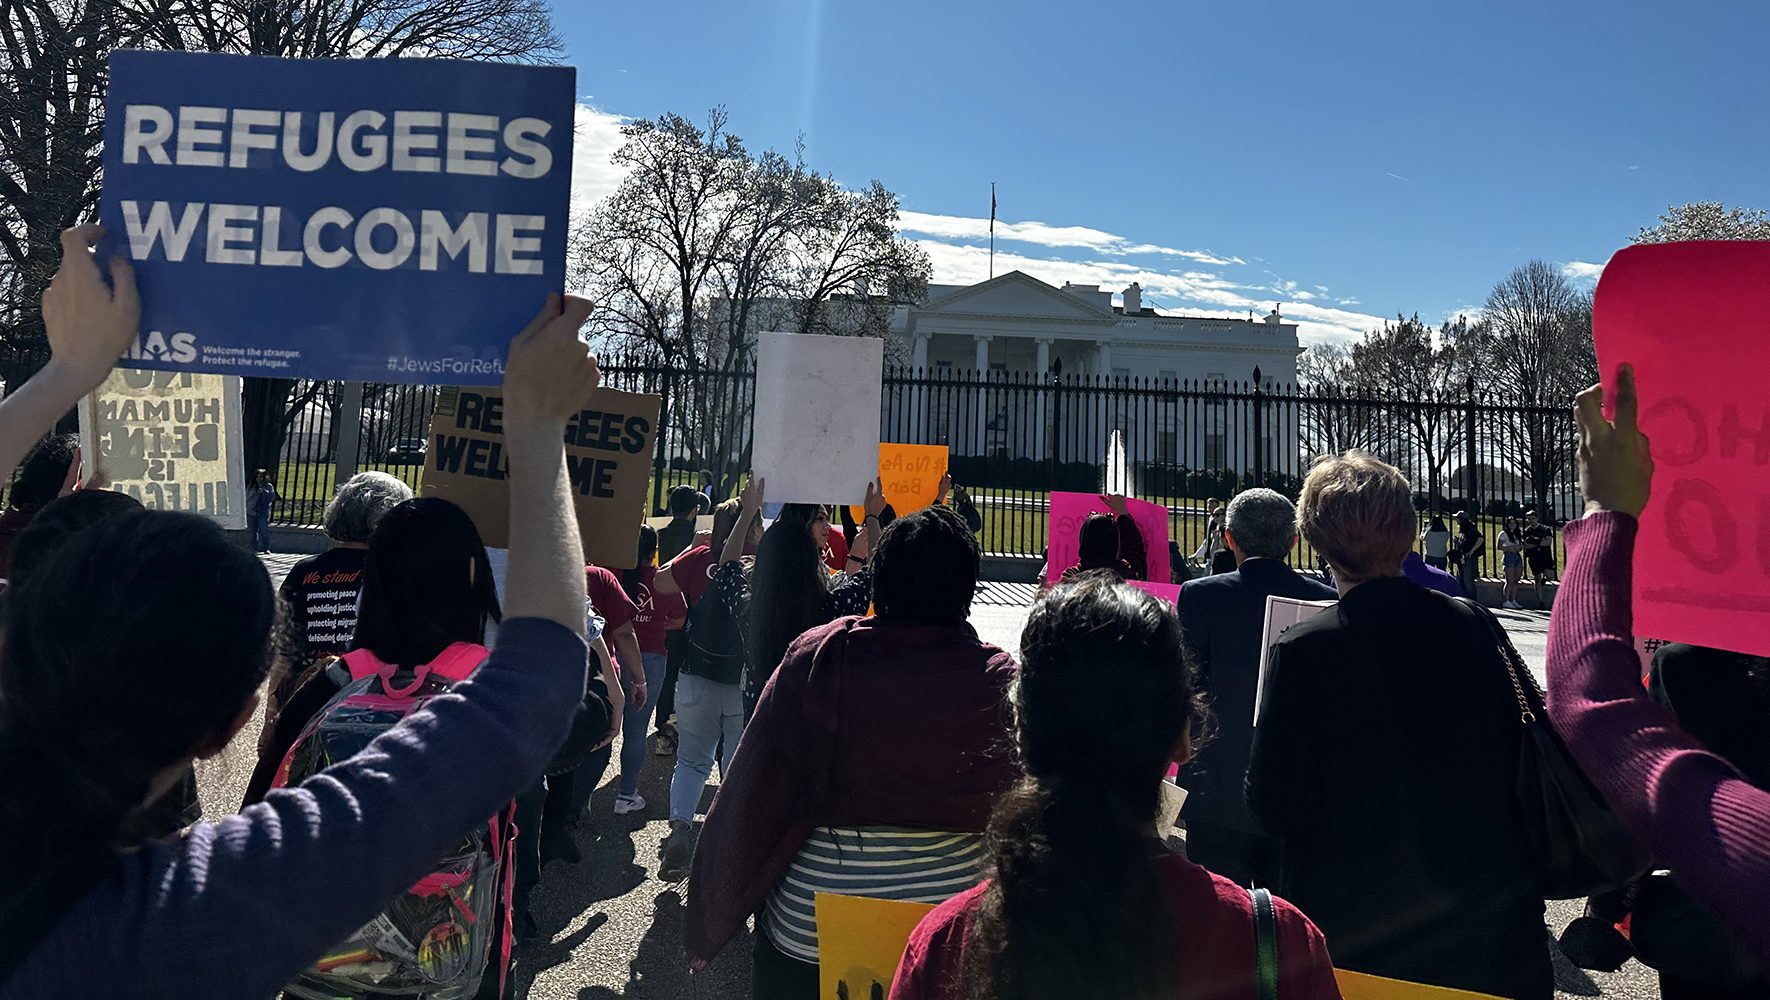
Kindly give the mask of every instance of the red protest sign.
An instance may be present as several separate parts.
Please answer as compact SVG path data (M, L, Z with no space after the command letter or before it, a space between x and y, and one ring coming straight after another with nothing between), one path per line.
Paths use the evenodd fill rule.
M1634 562L1634 631L1639 634L1770 656L1770 387L1761 365L1767 333L1761 307L1770 292L1770 242L1730 241L1643 245L1622 250L1608 263L1595 295L1594 331L1601 372L1612 391L1618 367L1627 361L1636 368L1642 430L1651 440L1655 467L1651 498L1642 515Z

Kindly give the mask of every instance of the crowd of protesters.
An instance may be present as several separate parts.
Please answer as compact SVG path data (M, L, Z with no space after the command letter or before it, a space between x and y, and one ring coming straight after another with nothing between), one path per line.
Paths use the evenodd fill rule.
M901 517L869 483L859 524L825 504L787 504L765 527L762 478L720 503L711 479L670 492L668 525L641 529L632 570L583 565L561 434L600 374L578 333L590 303L556 295L510 343L503 426L510 460L508 550L489 550L462 510L371 472L343 483L325 514L329 550L296 564L276 591L258 559L275 486L259 475L248 547L200 517L153 511L87 481L74 440L45 435L137 336L134 276L121 259L102 277L88 226L64 233L64 262L43 300L52 360L0 404L0 466L14 482L0 528L5 585L0 651L0 846L14 867L0 913L0 997L430 995L399 976L417 968L440 996L504 995L517 946L537 933L527 904L549 858L577 859L574 833L612 763L617 815L648 811L638 785L650 749L673 760L662 871L687 881L683 962L698 972L753 923L755 997L819 996L819 892L937 904L910 937L889 994L902 999L1248 997L1263 980L1285 998L1338 997L1334 968L1527 1000L1553 996L1540 830L1520 799L1523 736L1547 721L1649 864L1601 888L1588 921L1639 929L1683 905L1737 961L1721 971L1662 941L1666 996L1763 996L1770 953L1770 670L1744 653L1667 646L1645 686L1630 627L1633 542L1653 469L1626 367L1608 420L1597 388L1577 402L1584 516L1566 526L1567 570L1550 627L1548 704L1513 672L1510 646L1475 597L1486 532L1468 512L1420 526L1409 482L1394 467L1357 452L1318 461L1296 500L1255 488L1214 507L1198 557L1223 569L1182 586L1176 607L1128 584L1147 580L1147 551L1121 496L1079 526L1080 563L1045 582L1013 655L982 640L968 623L981 572L977 509L961 486ZM192 762L218 754L259 711L266 700L257 771L238 813L199 821ZM1552 528L1531 514L1497 534L1508 609L1527 569L1539 591L1557 575ZM1321 606L1269 646L1263 620L1273 597ZM1326 562L1331 587L1288 565L1300 537ZM1178 840L1156 820L1173 781L1187 793ZM720 786L695 834L715 764Z

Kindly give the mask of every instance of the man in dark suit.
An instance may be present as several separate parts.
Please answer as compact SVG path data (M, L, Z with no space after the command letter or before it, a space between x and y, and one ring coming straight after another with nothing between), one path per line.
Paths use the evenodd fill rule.
M1180 772L1179 783L1189 791L1182 815L1186 821L1188 855L1192 861L1241 884L1276 885L1279 874L1276 844L1264 835L1245 803L1244 786L1253 737L1253 715L1267 596L1274 595L1303 600L1334 600L1335 590L1295 572L1285 561L1297 540L1294 507L1285 497L1269 489L1250 489L1233 498L1224 517L1225 542L1239 564L1236 571L1189 581L1181 589L1177 604L1186 646L1199 672L1202 689L1209 695L1218 728L1215 738Z

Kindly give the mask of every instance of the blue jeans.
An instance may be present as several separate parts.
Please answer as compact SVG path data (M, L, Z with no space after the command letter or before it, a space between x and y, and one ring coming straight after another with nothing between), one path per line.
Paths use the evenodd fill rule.
M741 685L719 683L686 673L679 675L675 699L678 733L678 754L670 792L670 820L692 823L722 738L724 742L720 763L722 777L729 770L731 758L742 734L744 719L744 702Z
M624 711L618 794L629 795L636 793L641 770L647 755L646 734L657 698L661 693L668 660L666 653L642 653L642 661L648 696L646 704L640 708L627 707Z
M270 551L270 532L268 516L252 515L249 519L249 523L254 551L262 553Z

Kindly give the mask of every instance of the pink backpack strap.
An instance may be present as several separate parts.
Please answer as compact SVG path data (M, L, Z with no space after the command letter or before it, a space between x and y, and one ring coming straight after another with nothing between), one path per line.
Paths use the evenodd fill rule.
M413 682L403 688L395 686L392 680L397 666L381 660L367 649L352 650L342 658L354 681L371 676L380 677L384 691L395 697L405 697L416 691L432 673L450 682L457 682L466 678L490 654L486 648L477 644L460 642L451 645L429 663L415 668Z

